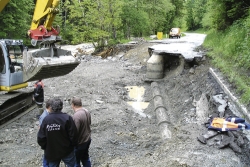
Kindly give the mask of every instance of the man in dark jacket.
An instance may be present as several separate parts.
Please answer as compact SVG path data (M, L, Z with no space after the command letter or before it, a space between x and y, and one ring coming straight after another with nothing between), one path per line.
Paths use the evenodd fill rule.
M46 158L48 162L50 167L58 167L61 161L61 160L69 167L74 167L76 159L75 160L74 148L77 144L77 140L78 138L77 133L77 129L74 122L72 117L71 116L67 114L62 112L63 107L63 103L61 99L56 98L51 101L51 111L48 116L45 117L42 123L37 136L37 141L38 143L45 152L45 158Z
M43 80L38 80L35 84L33 99L35 102L39 111L39 114L37 115L38 119L39 117L43 112L43 108L44 96L44 92L43 87L44 89L44 85L42 81Z

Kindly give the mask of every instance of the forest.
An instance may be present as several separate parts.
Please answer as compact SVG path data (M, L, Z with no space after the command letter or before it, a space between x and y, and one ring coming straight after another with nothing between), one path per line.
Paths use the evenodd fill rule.
M172 27L180 27L182 32L189 31L206 33L207 36L203 44L205 48L209 50L208 55L211 58L213 65L221 69L221 71L227 75L229 80L236 85L238 92L242 98L242 102L249 104L250 100L250 81L249 77L250 59L250 44L249 40L250 36L250 0L60 0L59 12L53 24L60 26L61 35L65 43L70 44L77 44L85 42L97 43L97 46L112 45L134 37L147 37L150 35L154 35L158 32L162 32L166 35ZM30 28L36 0L10 0L10 2L0 14L0 38L24 39L29 46L27 32Z

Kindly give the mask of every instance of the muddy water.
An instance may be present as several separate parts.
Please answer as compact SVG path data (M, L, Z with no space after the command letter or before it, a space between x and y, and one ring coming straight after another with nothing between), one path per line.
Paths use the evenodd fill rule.
M127 104L133 107L135 112L139 114L144 117L146 117L148 116L144 113L142 112L148 107L149 103L148 102L144 102L144 101L143 97L145 92L145 88L144 87L132 86L126 86L128 87L124 87L127 89L128 93L129 96L132 101L128 101Z

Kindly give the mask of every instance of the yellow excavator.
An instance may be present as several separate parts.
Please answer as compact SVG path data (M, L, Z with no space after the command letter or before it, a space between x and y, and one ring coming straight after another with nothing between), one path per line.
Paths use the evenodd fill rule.
M4 120L8 117L16 113L24 110L32 104L32 92L23 91L22 88L28 87L28 82L65 75L74 70L80 63L79 59L78 59L72 55L71 51L62 49L56 46L56 43L62 40L59 34L59 29L51 27L55 17L55 15L59 12L58 8L59 0L36 0L35 8L30 30L28 30L28 34L31 39L31 44L34 46L39 44L40 48L38 49L29 50L23 45L23 40L5 39L0 39L0 122ZM9 0L0 0L0 13L4 8L8 4Z

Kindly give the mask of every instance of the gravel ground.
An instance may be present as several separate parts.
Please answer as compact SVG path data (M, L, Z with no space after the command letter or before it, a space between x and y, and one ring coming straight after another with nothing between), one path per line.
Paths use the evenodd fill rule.
M237 153L233 151L230 147L220 149L214 144L202 144L196 138L207 131L204 122L200 121L197 116L197 101L202 106L207 106L209 115L215 113L217 106L211 97L221 93L226 100L226 96L208 72L210 67L209 60L204 58L195 65L195 67L186 65L183 72L177 76L165 77L164 79L157 81L162 95L164 104L171 119L168 127L171 132L171 138L166 139L162 138L155 112L151 82L144 81L147 70L146 63L149 57L147 47L154 45L151 43L140 43L130 50L121 52L115 56L104 59L98 56L94 56L88 55L82 56L82 62L74 71L67 75L50 79L44 80L45 88L45 99L52 97L61 97L64 101L64 107L63 111L71 115L74 114L67 101L73 96L78 96L82 98L84 106L91 112L92 118L92 141L90 149L91 162L93 167L161 167L165 166L172 167L182 167L186 166L191 167L245 167L250 166L248 155L248 140L246 138L244 148L247 152ZM38 145L36 141L36 137L38 129L38 121L35 117L38 111L34 109L25 116L1 129L0 130L0 167L31 167L42 166L41 161L43 152ZM145 92L140 101L148 104L147 108L143 110L136 109L128 104L128 102L138 102L129 96L128 86L144 87ZM203 101L199 101L203 95L206 95L208 105ZM32 82L28 88L32 88ZM230 112L229 108L226 109Z

